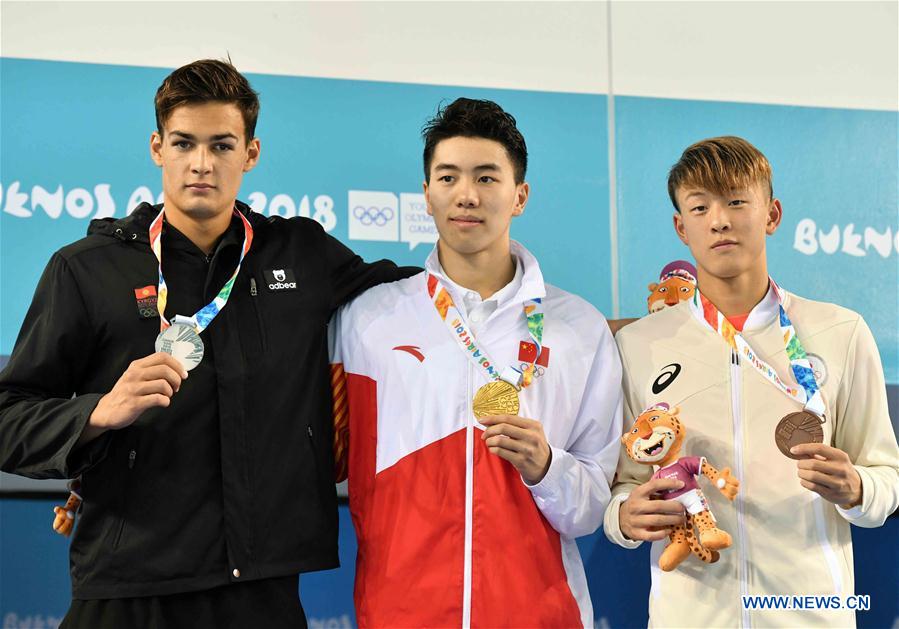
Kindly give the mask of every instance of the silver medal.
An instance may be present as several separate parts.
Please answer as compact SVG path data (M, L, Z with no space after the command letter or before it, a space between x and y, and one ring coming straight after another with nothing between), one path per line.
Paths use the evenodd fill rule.
M155 343L156 352L164 352L171 355L178 360L187 371L193 370L201 361L204 354L204 343L193 327L180 323L175 323L159 334Z

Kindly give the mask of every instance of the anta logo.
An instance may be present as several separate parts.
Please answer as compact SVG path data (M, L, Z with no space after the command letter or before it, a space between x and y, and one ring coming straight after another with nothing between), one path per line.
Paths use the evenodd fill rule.
M407 345L395 346L392 350L406 352L418 359L419 362L424 362L425 357L418 346Z
M657 395L667 388L678 376L681 371L681 364L673 363L662 368L662 372L660 374L654 381L651 386L652 393Z
M270 291L296 290L297 286L293 270L291 269L272 269L270 270L265 270L264 274L267 286Z

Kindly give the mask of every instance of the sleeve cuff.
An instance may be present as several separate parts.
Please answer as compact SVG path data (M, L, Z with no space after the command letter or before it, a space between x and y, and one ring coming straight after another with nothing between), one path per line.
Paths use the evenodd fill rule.
M862 503L849 509L844 509L838 505L835 505L838 513L846 520L851 523L856 523L863 519L870 508L874 492L874 485L866 470L859 466L854 466L860 477L862 489Z
M550 465L544 477L538 482L534 484L529 484L522 476L522 481L531 492L534 498L540 500L550 500L558 494L560 490L560 479L564 472L564 458L571 455L563 450L550 446L551 456L551 460Z
M77 441L88 422L91 414L102 396L101 394L87 394L79 397L83 402L81 414L77 419L79 427L65 457L64 474L65 478L75 478L101 461L105 458L111 439L109 430L90 442L80 447L76 448Z
M620 529L619 522L619 515L620 505L629 497L630 493L622 493L613 496L606 510L604 518L603 529L607 537L611 542L628 549L635 549L641 545L643 541L637 540L632 540L624 536Z

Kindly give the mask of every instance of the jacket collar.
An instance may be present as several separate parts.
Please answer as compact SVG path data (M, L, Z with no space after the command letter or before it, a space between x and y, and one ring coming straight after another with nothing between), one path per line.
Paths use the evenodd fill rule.
M778 318L779 314L779 300L777 292L772 284L769 283L769 287L767 292L760 302L753 307L746 320L743 327L743 332L755 331L765 327ZM704 319L700 310L691 307L692 314L706 329L708 326ZM789 294L781 288L780 291L784 299L784 308L787 309L789 302Z
M149 226L162 208L162 204L154 205L147 203L141 203L127 216L123 218L107 218L95 219L90 222L87 233L89 235L103 235L113 237L123 241L141 243L149 245ZM251 210L249 206L240 201L235 201L236 208L248 218L254 229L265 222L265 218ZM227 232L226 232L225 240L229 237Z
M544 280L537 259L522 245L516 241L512 240L510 249L518 264L521 268L521 280L520 285L513 295L499 304L498 311L511 306L519 306L529 299L545 298L546 292ZM445 275L439 261L437 245L428 256L425 265L425 269L427 273L435 276L442 281L450 292L455 302L462 296L454 289L457 285Z
M746 331L752 331L766 327L779 316L779 301L778 296L773 286L769 284L768 290L766 294L762 299L751 311L745 322L743 329ZM786 294L785 296L785 307L786 305Z

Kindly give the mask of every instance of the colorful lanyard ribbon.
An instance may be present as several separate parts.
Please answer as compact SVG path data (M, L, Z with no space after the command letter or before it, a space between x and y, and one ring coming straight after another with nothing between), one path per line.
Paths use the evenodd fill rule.
M743 337L721 312L697 289L691 302L691 306L695 314L726 341L730 347L742 354L761 375L787 395L803 405L805 409L822 418L825 414L825 405L820 388L803 347L793 325L784 308L784 295L779 286L769 277L770 285L777 297L779 309L779 324L794 377L801 388L788 385L781 380L774 369L759 357L752 349Z
M460 311L455 305L449 292L435 275L428 274L427 279L428 292L439 315L472 363L491 380L503 380L517 388L524 388L533 383L535 364L542 350L542 338L544 323L542 299L538 298L526 300L523 306L529 334L536 347L536 352L532 361L521 370L510 365L500 373L486 352L479 347L474 335L470 331Z
M199 335L225 306L230 296L233 285L242 263L251 246L253 238L253 229L246 217L235 208L232 212L240 218L244 226L244 240L240 260L233 274L213 300L191 317L176 315L170 323L164 315L167 299L167 288L162 269L162 248L161 241L163 220L165 209L163 208L151 224L149 230L150 245L159 263L159 271L157 307L160 317L160 331L164 331L174 323L181 323L191 326Z

